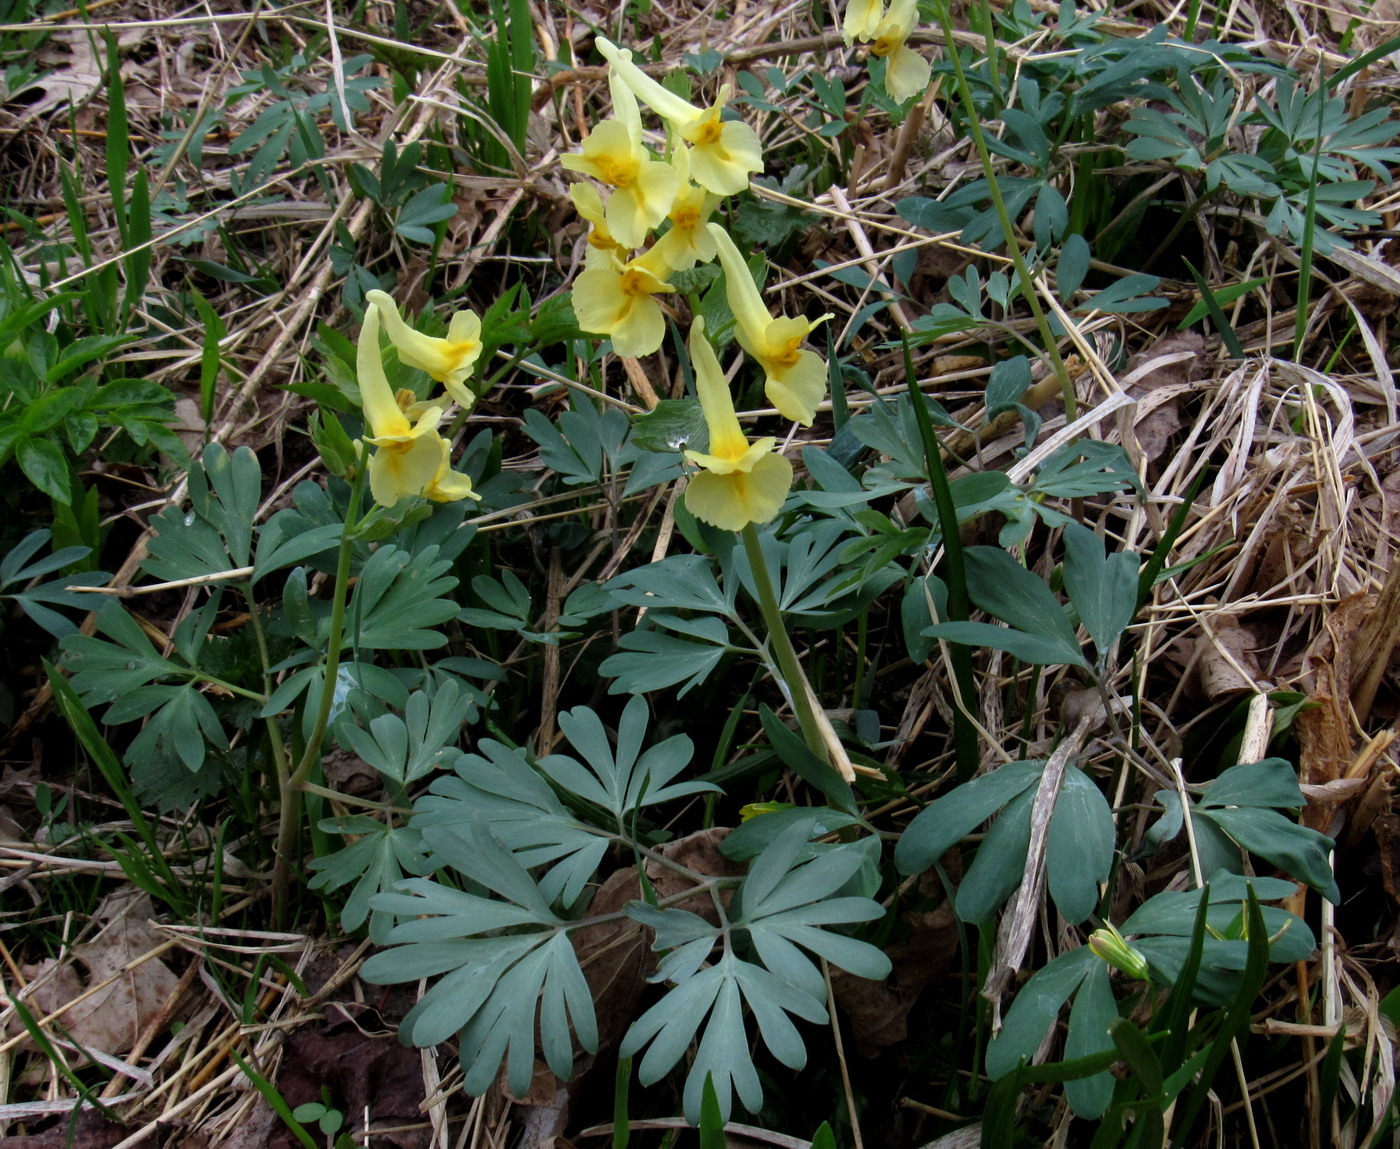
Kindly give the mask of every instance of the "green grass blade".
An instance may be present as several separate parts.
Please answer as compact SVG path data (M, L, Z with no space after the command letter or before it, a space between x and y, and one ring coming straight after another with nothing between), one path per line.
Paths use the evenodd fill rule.
M1183 1090L1184 1101L1179 1111L1179 1122L1171 1143L1172 1149L1177 1149L1186 1144L1188 1136L1209 1095L1211 1085L1218 1071L1230 1053L1232 1042L1239 1040L1241 1044L1248 1033L1253 1006L1267 975L1269 940L1258 899L1251 884L1245 917L1248 936L1248 955L1240 986L1233 1001L1224 1010L1220 1027L1212 1042L1198 1078L1188 1090Z
M201 354L200 394L201 400L201 410L206 432L213 419L217 380L221 364L220 343L228 332L218 314L199 292L192 290L193 299L205 331Z
M1182 258L1196 283L1198 289L1201 293L1203 302L1211 320L1233 359L1244 359L1245 353L1233 328L1223 310L1221 304L1205 279L1190 261Z
M183 916L188 916L188 909L182 886L170 866L133 790L128 782L125 770L70 684L51 664L45 661L44 665L57 707L112 791L120 801L149 857L144 860L168 888L163 899L177 907Z
M58 1053L47 1034L37 1021L24 1002L17 994L9 998L11 1004L28 1034L54 1068L78 1093L80 1100L89 1102L111 1121L117 1121L115 1113L100 1100L93 1088L86 1085L77 1077Z
M1139 577L1137 608L1135 613L1140 612L1151 596L1152 590L1183 528L1208 471L1202 469L1173 515L1166 531L1144 565Z
M108 107L106 145L107 172L112 208L123 244L129 247L129 222L124 195L125 182L130 163L129 125L122 78L120 72L120 57L114 34L107 28L104 35L108 73Z
M1311 294L1312 268L1316 234L1318 171L1324 137L1324 118L1327 101L1327 87L1320 83L1313 95L1317 102L1317 135L1312 153L1312 175L1308 182L1304 216L1303 235L1300 239L1300 257L1296 306L1295 329L1292 357L1295 363L1300 363L1309 317L1309 302Z
M630 1138L629 1092L632 1067L632 1058L618 1058L615 1074L614 1093L612 1149L628 1149Z
M726 1149L728 1142L724 1128L725 1124L714 1085L712 1074L707 1073L703 1089L699 1130L698 1129L700 1149Z
M1323 1060L1319 1076L1319 1104L1318 1108L1319 1144L1327 1144L1331 1137L1331 1117L1338 1100L1340 1076L1345 1048L1346 1028L1343 1023L1329 1044Z
M1166 1032L1166 1037L1160 1061L1169 1074L1179 1067L1185 1053L1193 994L1203 952L1209 903L1209 883L1201 891L1201 899L1194 922L1188 955L1173 986L1165 1008L1154 1021L1153 1032ZM1159 1018L1162 1025L1154 1025Z
M303 1146L307 1149L319 1149L318 1144L307 1129L296 1120L290 1107L270 1081L259 1073L234 1050L230 1050L230 1054L238 1066L264 1099Z
M127 255L125 262L126 286L122 307L123 326L129 326L129 318L143 298L149 282L153 251L151 244L153 233L148 181L144 167L138 167L133 176L125 240Z
M932 491L938 514L945 556L945 578L948 588L948 621L967 621L970 615L967 581L956 510L941 453L914 367L908 339L903 337L903 349L906 384L920 432ZM972 669L971 649L962 643L949 643L948 648L961 705L953 708L957 781L967 781L975 773L978 763L977 732L969 717L977 705Z

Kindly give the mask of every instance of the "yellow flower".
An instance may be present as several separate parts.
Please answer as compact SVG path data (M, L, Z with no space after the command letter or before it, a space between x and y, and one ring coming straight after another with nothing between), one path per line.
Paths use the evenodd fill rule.
M867 42L876 38L884 12L883 0L849 0L843 23L843 36L848 47L856 40Z
M371 493L377 503L390 508L403 498L420 494L436 480L446 445L436 431L443 414L441 406L430 406L420 412L416 424L412 423L392 391L384 371L379 342L380 309L373 306L367 309L358 344L357 372L362 408L369 431L366 441L377 448L368 465Z
M709 432L709 453L686 451L685 456L703 470L692 477L685 491L685 506L696 518L724 530L739 531L747 525L769 522L780 510L791 486L793 474L791 462L773 451L776 440L770 436L750 445L739 423L726 381L714 351L704 336L703 318L695 317L689 344L698 395Z
M579 274L572 290L572 301L578 324L582 330L611 337L615 354L639 358L659 349L665 334L665 320L660 305L653 297L657 293L675 289L661 278L666 272L654 248L630 262L590 267Z
M739 343L761 364L766 376L765 395L784 417L810 427L826 390L827 366L815 352L798 349L815 326L831 316L825 314L812 323L804 318L773 317L764 305L743 258L732 240L721 226L711 222L707 229L716 241L719 259L724 269L727 299L736 319Z
M444 439L438 437L440 448L439 462L433 480L421 491L425 497L438 502L451 502L466 498L480 500L481 496L474 492L471 479L467 476L451 468L449 443Z
M587 239L588 246L585 255L586 267L612 266L615 260L625 257L627 251L611 234L607 227L602 200L597 188L591 183L580 182L570 186L570 196L580 216L590 223L591 227Z
M604 38L594 41L610 65L610 75L615 75L640 99L666 120L684 141L692 145L692 166L695 180L710 192L721 196L735 194L748 188L750 174L763 170L762 148L754 129L741 121L721 121L723 107L733 92L729 85L721 86L716 103L705 109L697 107L648 76L632 62L630 50L620 49Z
M720 198L690 182L689 153L684 148L676 150L671 161L678 174L680 185L668 215L672 227L658 239L652 250L667 267L675 271L687 270L699 263L708 263L716 257L716 244L704 227Z
M614 189L608 201L605 214L608 231L629 249L641 247L649 231L665 219L678 186L677 175L668 164L651 158L643 145L640 113L630 88L615 82L612 87L615 116L597 125L583 143L581 152L563 155L560 160L566 168L592 177Z
M906 42L917 20L916 0L892 0L889 10L876 31L871 48L872 54L886 59L885 87L889 97L897 103L902 103L927 88L931 75L931 67L928 61L908 47Z
M370 290L365 297L382 319L401 362L408 366L422 369L434 380L443 383L449 396L465 410L475 403L475 394L465 385L482 350L480 319L473 311L465 310L456 312L450 321L446 338L427 336L414 329L403 320L393 299L384 291Z

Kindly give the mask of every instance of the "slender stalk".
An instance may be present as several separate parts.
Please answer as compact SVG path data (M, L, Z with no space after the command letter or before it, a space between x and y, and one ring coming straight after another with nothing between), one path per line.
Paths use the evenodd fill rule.
M354 537L363 495L369 448L362 446L360 459L352 484L345 526L339 545L323 685L315 722L296 767L287 779L280 795L279 826L275 865L272 882L275 928L285 928L291 863L300 825L303 787L317 763L334 702L343 637Z
M216 676L197 671L191 676L191 683L202 682L215 686L227 691L231 694L264 704L268 701L268 695L244 688L224 680Z
M770 642L778 663L785 689L797 717L806 745L824 761L830 761L830 756L813 708L807 680L787 631L755 526L751 522L742 529L741 536L757 586L760 611L768 628Z
M268 739L269 752L272 759L278 794L283 795L287 792L290 770L289 752L282 735L278 719L274 714L264 718ZM242 589L248 606L250 624L256 639L261 666L264 701L272 694L272 684L270 672L271 660L265 632L261 622L259 607L250 584L245 584Z
M1045 349L1062 392L1067 421L1072 421L1078 416L1072 381L1035 290L1034 278L1025 262L1015 237L1014 228L997 180L992 158L973 101L969 84L955 42L955 33L947 0L943 0L937 7L938 18L945 36L948 56L953 65L960 99L964 107L966 121L990 190L990 194L1022 292L1032 312Z

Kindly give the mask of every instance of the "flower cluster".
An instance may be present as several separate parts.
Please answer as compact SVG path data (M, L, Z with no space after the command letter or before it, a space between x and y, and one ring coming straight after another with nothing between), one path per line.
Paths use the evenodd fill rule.
M884 83L888 96L897 103L902 103L926 89L931 78L931 66L923 57L908 47L907 42L918 18L916 0L892 0L887 10L883 0L849 0L843 24L843 33L848 46L856 42L869 43L871 54L886 60Z
M739 343L764 371L766 396L782 416L809 426L826 391L826 366L819 356L801 346L819 320L774 316L766 307L743 256L725 228L709 219L723 197L742 191L763 165L760 143L751 126L722 116L732 90L723 85L714 104L699 108L652 79L633 62L630 52L600 38L597 47L607 60L613 115L595 127L578 152L563 157L564 167L597 180L572 186L572 202L590 226L585 264L571 292L574 310L581 329L611 338L615 353L635 358L656 352L665 336L665 317L656 295L673 290L671 275L719 259ZM750 444L740 426L724 375L698 317L689 338L697 390L710 434L709 452L686 451L686 457L700 469L687 488L686 505L698 519L730 531L771 520L780 510L792 480L792 465L776 452L773 437ZM641 105L658 114L668 125L664 158L656 157L644 144Z
M665 319L656 295L674 290L667 277L714 259L717 251L706 224L722 198L747 188L750 175L763 169L762 150L754 129L741 121L721 118L732 90L722 86L715 103L702 109L662 86L633 63L630 52L600 38L597 43L608 64L613 116L594 127L579 152L563 156L564 167L597 180L607 191L606 202L596 184L577 184L571 192L576 208L591 226L585 268L576 281L572 296L576 316L583 330L611 337L616 354L637 358L658 350L664 337ZM668 125L666 158L656 158L644 143L641 103L656 112Z
M441 503L476 497L469 478L451 468L449 443L437 431L452 403L467 410L476 398L466 385L481 350L479 318L469 310L454 314L446 338L426 336L410 327L402 318L392 297L381 291L369 291L366 297L369 304L357 347L357 375L366 427L365 441L376 449L367 466L372 497L382 506L391 507L404 498L420 495ZM418 401L411 391L392 392L385 372L380 344L381 322L403 364L421 369L445 387L445 394L429 401Z

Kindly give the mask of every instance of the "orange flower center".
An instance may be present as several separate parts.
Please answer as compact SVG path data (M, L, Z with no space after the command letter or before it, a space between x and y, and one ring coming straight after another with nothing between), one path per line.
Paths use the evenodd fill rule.
M780 368L791 368L797 364L799 357L799 345L801 340L795 337L787 341L782 349L773 358L773 363Z
M617 188L627 188L636 177L639 165L636 161L629 158L620 161L611 156L604 155L597 158L595 162L600 181Z
M717 118L708 120L699 127L694 142L698 145L712 145L720 141L723 125Z
M642 297L650 294L649 279L636 269L628 269L621 274L620 287L624 294L635 297Z
M693 230L699 225L700 217L698 209L692 206L684 206L675 211L671 216L672 221L675 228L689 231Z

